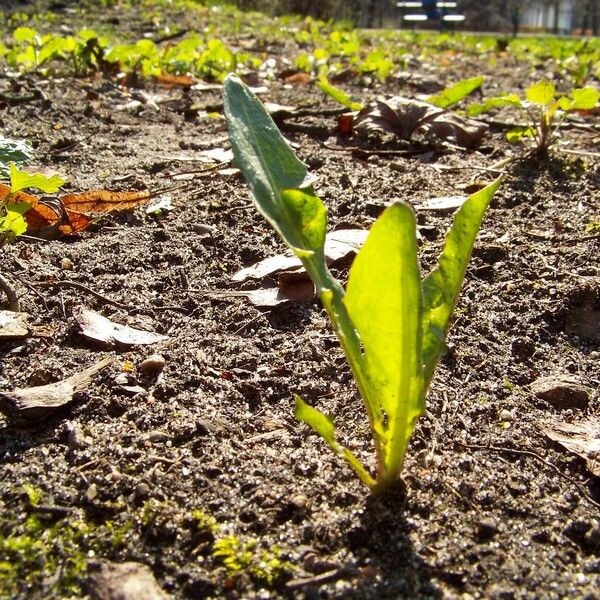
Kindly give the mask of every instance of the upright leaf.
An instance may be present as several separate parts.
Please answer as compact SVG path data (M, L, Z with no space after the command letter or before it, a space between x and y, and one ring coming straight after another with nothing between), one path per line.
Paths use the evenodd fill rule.
M437 266L423 281L423 361L425 380L425 392L428 387L444 345L444 341L462 284L473 246L487 207L503 179L499 177L496 181L469 197L458 211L447 235L442 253Z
M600 92L594 88L588 87L577 89L572 90L573 103L570 108L577 110L589 110L594 108L598 103L600 99Z
M555 86L550 81L542 80L529 87L526 91L526 99L533 104L548 105L554 99L555 93Z
M352 101L349 95L342 90L332 85L325 76L321 76L317 81L317 85L321 90L335 101L353 111L360 111L363 107L363 103Z
M367 394L376 399L388 417L386 423L380 423L378 428L384 439L383 478L389 481L400 474L408 441L416 419L424 410L421 352L421 323L422 317L420 269L418 264L415 217L411 208L404 204L396 204L386 209L373 226L365 243L355 259L351 269L344 301L349 315L359 334L364 350L364 365L368 378Z
M293 151L259 101L237 77L230 75L224 80L224 108L236 164L240 169L250 186L259 210L289 246L302 252L315 252L315 240L324 239L326 212L319 199L307 189L304 199L297 194L288 195L287 199L283 199L283 190L307 188L310 183L305 165L296 157ZM305 235L306 231L297 227L298 222L311 221L309 240ZM315 234L316 227L322 227L322 237Z

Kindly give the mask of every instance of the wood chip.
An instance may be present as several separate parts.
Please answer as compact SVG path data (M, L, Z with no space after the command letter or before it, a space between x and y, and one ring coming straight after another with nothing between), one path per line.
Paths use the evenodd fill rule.
M88 581L91 600L167 600L172 597L165 593L158 585L150 568L144 564L133 562L115 563L107 561L90 566Z
M27 322L29 316L27 313L1 310L0 313L0 339L22 338L27 336L29 332Z

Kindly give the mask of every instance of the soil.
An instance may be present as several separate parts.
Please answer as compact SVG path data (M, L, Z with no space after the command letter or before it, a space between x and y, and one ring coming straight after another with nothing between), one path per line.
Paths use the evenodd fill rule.
M185 106L220 107L220 92L166 89L148 80L142 90L118 86L113 79L6 75L0 82L2 94L44 92L27 103L1 105L3 135L32 141L38 163L68 176L66 191L98 189L170 191L174 210L155 216L141 207L130 213L113 213L79 236L52 240L21 239L2 248L2 272L18 290L22 310L30 314L31 336L0 343L0 386L4 391L59 381L109 356L114 359L68 407L34 424L0 416L0 534L22 536L28 515L44 513L27 501L24 485L39 491L42 506L60 507L43 515L44 527L88 524L71 551L56 542L45 554L59 557L54 576L27 565L13 598L85 597L89 586L85 568L102 560L148 564L162 589L176 598L597 598L600 587L600 484L583 461L543 435L542 426L557 421L577 422L599 413L599 235L586 233L586 225L599 219L598 114L571 122L562 131L563 142L545 158L531 157L513 162L488 212L470 263L448 344L406 459L404 488L374 497L310 429L293 418L293 392L334 417L339 437L372 466L372 452L364 410L341 351L318 300L291 302L272 309L257 308L238 292L261 284L231 282L234 272L285 249L255 209L241 175L213 170L176 183L168 175L202 168L195 160L202 150L227 146L225 120L190 116ZM318 113L336 107L311 85L293 85L270 79L263 100L314 109L314 116L287 120L281 127L317 179L316 190L329 208L330 229L369 227L387 204L398 199L418 204L431 197L462 194L475 181L491 181L493 174L481 169L523 151L506 143L502 123L493 124L482 147L471 152L438 144L414 155L377 155L375 149L399 149L398 143L337 136L334 117ZM363 96L429 93L458 78L484 73L490 88L521 90L540 74L501 55L494 69L472 57L451 66L412 67L413 77L348 83L345 88ZM81 304L119 323L169 336L162 344L120 348L94 343L80 335L70 311ZM540 376L573 375L592 390L582 409L541 399L529 388ZM423 271L432 268L452 215L419 210ZM257 543L254 561L232 574L215 553L215 541L227 535ZM271 583L256 566L262 549L290 564ZM70 590L60 586L61 567L78 549L84 558ZM138 35L139 21L105 11L101 16L124 35ZM116 110L140 91L158 95L167 102ZM152 354L162 354L167 364L161 373L142 373L139 365ZM289 40L271 50L277 61L293 50ZM40 286L60 279L85 286ZM332 147L368 147L366 154ZM65 10L62 25L78 16ZM347 263L335 271L343 280Z

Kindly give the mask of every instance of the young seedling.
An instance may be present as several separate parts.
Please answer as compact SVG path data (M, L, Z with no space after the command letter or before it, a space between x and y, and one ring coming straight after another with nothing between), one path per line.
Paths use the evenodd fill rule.
M508 142L515 143L521 142L526 138L534 139L535 144L535 150L538 155L545 155L549 147L558 140L558 131L563 121L569 112L575 110L591 110L597 105L600 98L600 93L595 88L587 87L572 90L569 98L565 96L557 97L554 84L544 79L527 88L524 101L515 93L487 99L483 104L471 105L468 110L469 115L474 116L500 106L513 106L524 112L528 121L528 125L515 127L507 133Z
M332 419L295 396L295 415L313 428L355 471L363 482L373 490L384 490L399 479L410 438L418 418L424 412L426 395L440 356L475 238L489 202L500 184L500 179L473 195L460 208L448 235L437 267L422 281L418 259L415 215L408 204L398 203L387 208L373 226L351 269L346 291L328 270L323 253L328 210L312 190L305 165L297 158L261 104L238 78L229 75L224 82L224 106L235 160L250 186L258 209L300 259L313 281L349 363L365 406L375 448L377 464L375 478L352 452L337 440Z
M49 178L41 174L29 174L20 170L12 161L9 165L10 185L10 191L0 201L0 245L13 240L17 236L24 234L27 229L27 225L23 215L31 208L31 204L27 202L14 202L14 195L26 188L33 187L50 194L56 192L65 183L57 174Z

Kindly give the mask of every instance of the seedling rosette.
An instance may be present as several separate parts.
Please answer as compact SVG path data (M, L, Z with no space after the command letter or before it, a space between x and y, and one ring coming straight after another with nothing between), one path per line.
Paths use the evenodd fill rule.
M402 471L409 441L418 418L424 412L426 394L445 345L444 341L477 233L489 202L500 184L498 180L470 197L458 211L448 235L437 267L421 280L414 213L409 204L397 203L387 208L372 227L365 243L354 260L345 291L328 270L323 249L327 223L327 208L313 192L305 165L297 158L259 101L239 79L230 75L224 81L224 107L236 163L250 186L258 209L300 259L313 281L349 363L365 407L374 443L377 463L374 477L351 451L337 440L332 419L295 395L295 415L314 429L338 455L344 458L368 487L379 492L398 480Z

